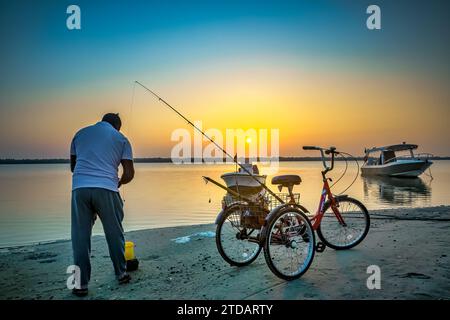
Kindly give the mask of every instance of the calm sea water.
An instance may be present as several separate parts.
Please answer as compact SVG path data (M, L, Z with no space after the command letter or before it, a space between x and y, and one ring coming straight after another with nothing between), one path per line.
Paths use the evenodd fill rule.
M221 201L224 191L211 184L206 185L201 177L205 175L221 181L220 174L235 170L233 165L184 165L162 164L136 164L136 179L120 191L125 201L125 212L124 227L127 231L151 228L208 223L212 223L221 207ZM70 216L71 174L67 164L34 165L0 165L0 247L11 246L60 239L70 238ZM359 176L354 184L346 193L361 200L369 209L430 206L450 204L450 161L435 161L432 167L433 181L427 175L417 179L367 178ZM321 162L281 162L278 174L299 174L304 182L295 188L301 195L301 203L312 212L316 210L321 188ZM351 165L343 179L333 188L337 194L351 183L357 172L356 165ZM344 162L338 162L330 177L338 177L344 168ZM101 222L97 221L93 234L102 234Z

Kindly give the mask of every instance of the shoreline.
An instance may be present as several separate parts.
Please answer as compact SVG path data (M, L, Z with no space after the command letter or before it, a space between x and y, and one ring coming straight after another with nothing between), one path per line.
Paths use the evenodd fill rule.
M24 248L32 246L44 245L49 244L63 242L70 242L72 238L64 238L45 240L40 240L22 244L12 245L0 246L0 252L11 249L11 250L16 249ZM161 229L180 228L191 228L211 225L215 225L212 223L204 223L200 224L194 224L178 225L162 227L135 229L126 230L125 234L132 232L143 232L157 230ZM373 212L389 212L420 209L425 210L446 207L450 209L450 205L443 205L428 206L424 207L407 207L391 208L383 209L369 210L369 215ZM103 237L104 239L104 234L96 234L92 235L92 239L99 237Z
M371 229L366 239L356 248L345 251L336 251L328 248L322 253L316 253L312 266L300 279L289 282L279 279L270 272L262 254L249 266L241 268L230 267L218 254L211 232L215 232L215 224L207 224L149 229L126 232L126 239L135 243L136 256L140 262L139 270L131 273L132 282L125 286L119 286L115 280L104 236L92 237L92 275L89 294L85 299L292 299L450 299L450 258L448 253L450 218L450 206L403 209L389 209L372 211ZM70 240L58 240L50 243L13 247L0 251L0 270L3 276L0 299L76 299L65 286L68 275L64 272L72 262ZM370 265L378 265L381 270L381 290L369 290L366 285L368 276L366 268ZM173 239L190 236L188 241L178 243ZM397 219L385 219L386 215L395 216ZM444 219L438 222L432 219Z
M183 164L235 164L232 162L228 162L231 160L224 158L219 162L215 159L195 159L193 158L188 160L184 159L178 159L179 162L173 162L172 158L160 157L154 158L135 158L134 163L172 163L177 165L182 163ZM3 158L5 159L0 159L0 165L29 164L69 164L71 160L67 159L14 159ZM257 159L256 162L270 161L287 162L319 161L323 161L321 157L298 157L294 156L292 157L286 156L288 157L271 158ZM450 160L450 156L435 156L428 158L431 160L436 161L443 160ZM355 156L353 159L360 161L364 161L364 156ZM345 161L343 158L336 158L335 161Z
M30 246L34 246L50 244L62 242L70 242L72 238L58 238L60 239L43 240L35 241L27 243L22 244L12 245L0 246L0 253L5 250L25 248ZM125 231L125 234L132 232L149 231L160 229L176 228L183 227L194 227L206 225L211 225L208 223L203 224L182 225L163 227L148 228L138 229L132 229ZM92 235L92 239L99 237L103 237L104 239L104 234L96 234Z

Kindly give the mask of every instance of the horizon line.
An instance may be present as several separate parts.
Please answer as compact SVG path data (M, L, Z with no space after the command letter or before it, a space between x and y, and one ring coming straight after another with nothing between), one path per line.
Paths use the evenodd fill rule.
M47 164L70 163L70 158L24 158L20 159L14 158L0 158L0 164ZM288 156L282 156L278 157L267 157L254 159L254 161L270 161L277 160L281 162L300 161L322 161L321 157L310 157ZM207 162L213 162L219 164L230 164L234 162L228 162L225 156L222 160L215 158L197 158L191 157L190 159L182 158L175 158L182 163L188 164L190 163L195 164ZM173 161L171 157L137 157L132 160L136 163L172 163ZM432 160L450 160L450 156L435 156L428 158ZM357 156L353 158L347 158L348 161L350 159L363 160L364 156ZM345 161L345 158L336 158L335 161Z

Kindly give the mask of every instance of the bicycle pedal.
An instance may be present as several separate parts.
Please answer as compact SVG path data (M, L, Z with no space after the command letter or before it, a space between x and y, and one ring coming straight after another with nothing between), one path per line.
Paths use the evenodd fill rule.
M319 241L316 245L316 252L319 252L320 253L324 251L326 247L326 245L324 243L320 242Z

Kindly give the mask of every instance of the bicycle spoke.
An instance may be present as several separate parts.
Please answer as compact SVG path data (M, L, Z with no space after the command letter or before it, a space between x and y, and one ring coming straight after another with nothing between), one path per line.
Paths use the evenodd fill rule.
M306 235L301 233L301 231L305 226L303 218L295 213L287 213L278 218L274 224L268 235L269 239L269 243L270 259L273 266L282 274L286 276L295 276L302 273L309 264L311 258L312 260L311 250L314 250L312 242L313 237L311 228L307 226ZM311 239L309 243L304 240L307 235Z
M343 200L339 202L337 209L343 218L345 225L342 225L337 219L331 207L326 210L320 226L321 232L326 241L339 248L349 247L358 242L365 234L368 223L365 213L357 204L350 201Z
M229 213L220 230L220 240L222 249L227 257L233 261L239 263L244 263L254 258L260 251L259 244L248 240L249 235L254 232L254 229L248 230L240 225L241 217L241 213L239 209L236 209ZM239 236L243 236L243 238L239 238Z

